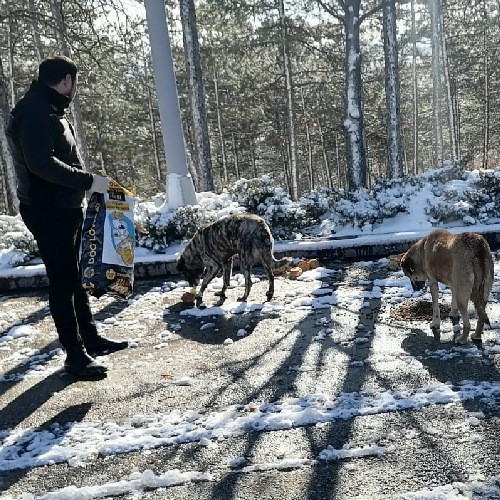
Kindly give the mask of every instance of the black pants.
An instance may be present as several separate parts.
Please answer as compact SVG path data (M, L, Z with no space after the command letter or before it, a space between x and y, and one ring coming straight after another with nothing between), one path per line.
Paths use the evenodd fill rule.
M79 349L82 342L86 343L95 339L97 335L97 331L90 308L87 294L81 285L79 255L83 217L82 208L43 208L21 205L20 210L21 217L37 242L41 257L45 265L49 283L49 306L61 344L68 353Z

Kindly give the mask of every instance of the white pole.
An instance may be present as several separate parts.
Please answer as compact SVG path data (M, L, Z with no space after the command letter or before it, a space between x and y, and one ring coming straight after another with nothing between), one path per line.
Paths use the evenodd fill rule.
M167 24L164 0L145 0L146 14L153 66L154 76L157 92L162 132L167 168L167 200L161 211L173 210L181 206L197 204L196 196L192 179L188 171L185 145L177 89L169 33Z

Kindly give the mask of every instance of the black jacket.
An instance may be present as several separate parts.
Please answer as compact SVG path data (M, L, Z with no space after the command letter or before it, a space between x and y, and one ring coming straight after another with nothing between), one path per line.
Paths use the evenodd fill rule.
M81 206L85 193L91 186L93 175L83 170L82 163L77 150L73 128L64 116L64 111L69 105L70 99L49 87L33 81L29 90L12 111L8 123L6 133L13 159L18 183L17 192L20 203L27 205L45 207L77 208Z

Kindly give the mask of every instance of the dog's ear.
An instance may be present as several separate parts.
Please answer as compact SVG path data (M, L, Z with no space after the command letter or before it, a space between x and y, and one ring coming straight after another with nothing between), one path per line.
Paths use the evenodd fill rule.
M412 258L405 254L402 259L401 262L401 267L405 274L409 274L412 275L415 271L415 266L413 261Z

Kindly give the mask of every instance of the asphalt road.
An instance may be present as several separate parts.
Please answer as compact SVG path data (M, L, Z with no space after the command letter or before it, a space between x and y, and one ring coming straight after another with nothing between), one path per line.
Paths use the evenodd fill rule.
M444 320L441 344L434 341L426 321L394 320L394 311L405 303L391 295L396 288L381 286L381 293L374 293L374 280L391 276L385 265L335 264L329 266L334 272L320 281L300 282L281 278L276 281L276 300L283 304L313 297L313 291L323 286L329 296L339 296L338 304L319 309L295 307L200 318L182 314L181 287L168 291L164 280L137 282L135 301L121 301L106 297L91 303L103 331L114 339L134 339L134 347L107 357L109 376L101 381L76 381L58 370L63 358L49 358L34 375L22 378L28 367L14 355L21 351L33 356L58 348L48 312L46 290L5 295L0 302L0 341L18 319L32 327L37 334L0 343L0 374L12 380L0 382L0 452L6 447L7 429L52 430L55 423L98 423L99 429L138 416L178 415L178 421L190 421L189 415L220 415L235 404L242 412L269 411L261 405L292 401L307 395L327 395L333 401L327 409L334 411L346 394L362 395L346 411L345 415L318 420L317 413L309 412L308 419L276 428L255 426L238 433L229 431L217 440L157 444L150 449L91 454L79 463L64 461L38 466L0 470L0 492L17 499L27 492L39 495L73 485L80 487L126 480L132 472L150 469L158 475L170 470L209 472L212 480L125 494L119 498L222 500L264 499L316 500L329 499L391 499L408 493L460 483L471 489L474 481L480 480L474 498L500 498L492 487L490 495L481 485L492 485L500 472L500 392L483 397L460 398L446 404L430 395L424 404L404 409L404 401L414 402L445 384L457 395L464 382L500 384L497 329L485 331L484 350L456 350L451 342L451 325ZM357 450L373 445L385 450L379 457L353 452L353 457L336 460L318 460L321 451L328 448ZM265 280L254 285L250 301L265 296ZM500 305L492 302L487 309L494 326L500 316ZM383 405L389 396L403 405ZM245 456L245 462L237 466L230 460ZM156 438L154 426L145 424L152 438ZM231 288L229 301L237 298L238 290ZM122 437L125 443L133 436L127 431ZM208 292L207 305L217 300ZM88 436L80 437L83 448Z

